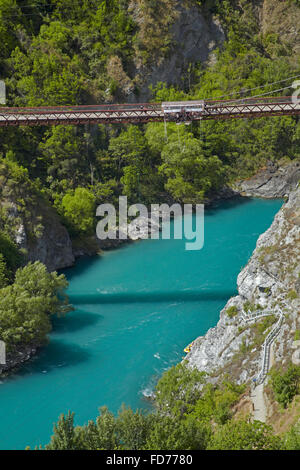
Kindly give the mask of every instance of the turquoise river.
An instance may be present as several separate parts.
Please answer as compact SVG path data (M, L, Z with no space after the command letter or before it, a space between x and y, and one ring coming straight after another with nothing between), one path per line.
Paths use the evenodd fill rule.
M53 425L61 412L75 411L77 424L82 424L96 417L99 406L106 405L115 413L123 402L135 408L148 408L150 403L144 398L151 393L158 377L167 369L181 360L184 354L182 349L196 337L203 334L218 321L219 313L229 298L236 294L236 279L239 272L246 263L255 247L258 236L268 228L283 201L244 199L222 203L219 207L205 211L205 247L199 251L184 251L185 240L145 240L127 245L98 257L80 260L74 268L64 271L70 283L68 292L76 310L64 318L55 319L49 345L17 373L0 383L0 449L23 449L27 446L43 445L49 441Z

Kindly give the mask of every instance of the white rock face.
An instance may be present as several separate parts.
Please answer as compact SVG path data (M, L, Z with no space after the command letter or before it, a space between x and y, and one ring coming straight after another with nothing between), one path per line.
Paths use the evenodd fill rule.
M27 237L25 227L22 223L17 230L16 235L16 242L19 247L24 248L26 247Z
M218 376L223 371L227 372L240 383L244 383L257 376L261 355L261 346L257 348L255 344L255 332L251 324L243 322L241 314L246 301L252 305L259 305L262 310L273 311L278 306L287 315L280 332L274 343L275 361L291 360L294 331L300 328L300 285L299 281L300 269L300 187L290 194L289 199L276 216L271 226L264 234L259 237L256 248L249 262L239 275L237 281L239 295L230 299L220 314L220 319L216 327L209 330L205 336L197 339L186 358L190 366L195 367L202 371L213 372ZM225 311L232 306L237 306L238 314L230 319Z

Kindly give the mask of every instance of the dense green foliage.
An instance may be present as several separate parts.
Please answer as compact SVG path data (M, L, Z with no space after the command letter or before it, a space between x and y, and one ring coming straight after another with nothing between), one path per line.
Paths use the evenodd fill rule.
M4 281L6 278L6 282L12 278L13 272L21 261L21 256L16 245L5 232L0 231L0 273L2 273L3 279L2 284L0 280L0 287L5 285Z
M91 421L85 426L74 426L74 414L61 415L58 422L54 427L54 433L46 449L51 450L77 449L98 450L202 450L206 449L219 450L266 450L299 448L299 426L295 427L282 438L275 435L271 427L257 421L251 422L248 418L242 419L233 418L232 407L240 398L244 388L225 381L221 386L213 386L207 383L203 373L187 368L184 364L179 364L166 372L157 384L155 402L155 411L147 414L140 411L133 412L130 408L122 407L117 416L112 415L107 408L101 408L100 414L95 421Z
M299 392L300 376L300 366L298 366L291 364L286 371L275 369L273 368L270 373L271 381L271 387L274 393L275 398L285 409L287 406Z
M19 167L24 179L26 169L29 178L57 210L73 236L85 234L93 230L95 223L93 214L95 205L104 202L113 202L119 194L126 194L132 202L156 202L166 198L182 202L200 202L210 197L225 184L249 175L269 160L287 160L299 157L300 128L296 117L282 117L269 119L195 123L189 127L167 124L166 132L163 124L151 123L144 126L99 126L7 129L0 129L0 158ZM178 16L175 1L117 0L96 2L84 0L62 2L58 0L33 2L26 12L22 1L0 0L0 16L3 20L0 30L0 72L7 85L9 105L48 105L114 102L126 101L129 97L139 100L139 88L144 78L138 71L162 62L166 56L177 50L168 29ZM228 37L223 48L215 51L215 59L207 68L200 64L187 64L183 72L182 86L177 88L161 82L151 87L152 98L158 101L191 98L241 97L240 91L255 88L247 96L275 90L274 86L257 87L295 75L300 71L289 47L274 35L265 36L260 33L257 20L250 2L190 0L190 3L219 16ZM83 210L87 212L83 220L79 220ZM137 21L136 10L142 19ZM81 202L79 192L84 195Z
M95 196L91 193L85 188L77 187L73 193L68 193L63 197L62 202L62 206L66 220L73 230L85 233L91 231L93 228L93 218L95 210Z
M1 252L0 257L0 289L6 286L8 282L7 275L7 268L5 260L3 255Z
M280 450L282 447L281 439L273 434L272 428L259 421L252 422L242 421L232 421L227 423L216 432L209 448L212 450Z
M299 423L294 426L287 433L286 432L284 445L287 450L300 450L300 425Z
M1 257L0 260L0 283L2 280L2 287L0 290L0 339L5 342L8 351L13 351L17 348L26 345L33 345L35 346L44 344L51 329L50 314L63 314L70 310L67 298L64 293L67 286L67 281L63 275L59 276L55 273L48 273L45 266L41 262L30 263L25 267L17 270L13 284L3 287L7 283L1 272Z

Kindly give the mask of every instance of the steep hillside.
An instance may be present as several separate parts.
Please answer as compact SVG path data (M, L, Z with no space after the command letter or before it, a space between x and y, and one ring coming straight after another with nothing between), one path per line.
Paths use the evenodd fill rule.
M192 99L230 96L239 97L245 88L253 95L269 92L293 83L286 78L300 74L298 56L298 22L300 9L297 1L193 0L131 0L94 2L90 0L38 2L25 7L22 1L7 0L0 3L0 72L7 85L7 105L28 106L154 100ZM102 202L116 202L119 194L126 194L130 201L147 203L169 200L185 203L208 202L224 188L252 175L271 161L274 166L299 158L300 132L299 121L294 117L228 122L205 122L187 127L153 123L143 126L94 126L0 129L0 159L27 171L29 179L43 195L43 201L32 200L30 212L35 219L43 218L43 233L31 240L31 229L22 230L22 222L11 236L30 252L29 259L41 259L51 269L69 265L73 260L67 235L60 221L65 225L76 246L76 253L83 253L82 245L95 234L95 207ZM24 186L22 197L26 206L30 197ZM2 199L3 206L14 201ZM83 209L85 213L84 221L80 219Z
M47 201L42 194L29 180L26 170L20 171L15 165L0 163L0 233L6 233L17 246L25 261L40 261L45 264L50 271L63 268L74 264L74 259L70 237L66 229L62 224L57 214Z
M133 18L138 26L137 41L135 48L136 53L135 64L137 74L135 80L139 88L138 101L148 100L151 95L149 85L154 86L159 82L163 82L169 85L175 85L180 88L188 86L191 73L191 64L204 63L208 60L212 51L218 46L222 46L225 39L225 35L219 19L213 15L209 8L199 8L199 3L191 0L165 0L151 4L144 0L131 0L130 9Z
M265 339L277 320L276 315L282 313L284 317L279 333L273 344L273 353L270 365L287 365L292 359L294 352L294 340L300 328L300 284L299 280L300 272L300 187L290 193L288 201L276 216L272 225L259 239L255 250L249 262L239 275L237 281L239 295L229 300L221 313L219 323L204 336L197 339L187 357L189 364L201 370L213 373L214 380L227 372L240 383L249 383L253 379L257 378L262 362L262 346ZM275 315L259 318L248 322L244 318L254 313L261 315L270 312Z
M266 42L276 35L278 43L281 41L289 47L293 52L293 57L296 61L300 50L299 34L300 30L300 17L299 2L296 0L285 1L277 0L265 0L260 3L260 22L261 30L266 39ZM270 51L272 54L272 49Z

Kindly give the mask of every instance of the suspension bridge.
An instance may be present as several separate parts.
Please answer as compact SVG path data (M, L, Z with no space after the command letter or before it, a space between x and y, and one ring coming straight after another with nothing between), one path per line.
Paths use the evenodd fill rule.
M169 103L106 104L108 105L37 107L0 107L0 126L15 126L58 125L101 124L128 123L135 124L153 122L165 122L188 123L193 121L210 120L217 120L266 117L271 116L300 115L300 100L296 100L291 97L272 97L256 98L250 98L231 100L215 100L185 101Z

